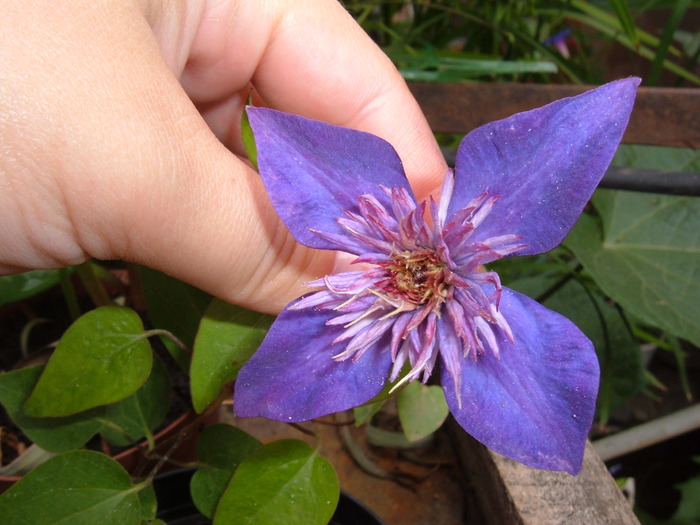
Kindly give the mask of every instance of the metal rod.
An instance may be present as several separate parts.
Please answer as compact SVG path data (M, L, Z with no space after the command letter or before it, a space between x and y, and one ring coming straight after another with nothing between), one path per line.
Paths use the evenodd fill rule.
M700 428L700 403L693 406L604 438L594 441L593 446L603 462L638 450L696 429Z

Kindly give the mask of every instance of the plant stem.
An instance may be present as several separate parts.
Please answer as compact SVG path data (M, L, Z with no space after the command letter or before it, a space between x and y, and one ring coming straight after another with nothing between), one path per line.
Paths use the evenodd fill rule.
M174 452L188 435L191 432L209 418L221 405L224 401L229 398L230 393L224 388L217 398L201 413L190 423L176 435L169 439L159 443L159 445L169 445L165 453L159 456L155 454L150 455L151 458L158 457L158 461L148 474L147 479L152 479L159 471L166 462L170 462L175 464L182 465L180 462L174 461L171 457Z
M126 267L127 267L129 287L129 294L132 306L137 312L143 312L147 310L140 270L138 265L134 263L127 263Z
M89 260L75 267L77 274L91 299L96 306L107 306L113 304L102 283L95 275L92 262Z
M76 293L71 280L71 276L67 268L59 268L60 286L64 296L71 319L74 321L80 317L81 313Z
M191 356L192 351L172 333L166 330L162 329L152 329L144 332L142 336L148 338L156 336L163 336L167 338L171 341L182 350Z
M559 290L578 274L583 268L579 262L575 268L565 275L546 290L535 299L540 303L542 303L545 301Z

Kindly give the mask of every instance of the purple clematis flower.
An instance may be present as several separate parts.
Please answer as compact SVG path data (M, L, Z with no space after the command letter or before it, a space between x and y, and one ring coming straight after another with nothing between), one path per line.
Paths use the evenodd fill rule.
M567 44L567 39L572 31L571 27L568 27L563 30L545 39L544 45L550 45L556 48L559 53L565 58L570 58L571 53Z
M278 317L258 351L239 371L233 406L238 416L259 416L286 422L303 421L358 406L376 397L387 381L427 381L440 361L440 378L451 413L467 432L495 451L533 467L578 473L581 466L584 446L593 418L599 378L598 364L592 344L571 321L503 285L496 273L480 271L480 266L506 256L540 254L557 246L571 229L611 161L627 124L639 79L630 78L480 127L466 136L458 149L455 172L448 171L439 200L417 204L394 148L377 136L263 108L247 109L257 148L259 170L274 207L298 242L313 248L344 251L356 255L363 269L327 276L309 284L320 289L291 303Z

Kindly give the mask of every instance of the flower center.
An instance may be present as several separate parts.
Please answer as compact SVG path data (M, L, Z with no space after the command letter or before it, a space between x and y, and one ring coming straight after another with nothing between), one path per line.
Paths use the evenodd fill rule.
M392 255L393 261L380 264L389 271L390 280L384 287L383 291L389 294L403 299L416 305L423 304L432 300L439 303L444 300L447 289L445 278L446 267L435 252L431 250L414 251L406 251Z

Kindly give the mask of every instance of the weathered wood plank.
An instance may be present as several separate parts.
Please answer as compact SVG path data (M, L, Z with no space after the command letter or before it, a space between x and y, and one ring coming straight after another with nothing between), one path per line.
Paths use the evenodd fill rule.
M550 85L501 83L429 83L413 82L409 87L421 106L433 130L437 132L456 133L462 134L491 121L507 117L514 113L535 108L561 98L576 95L594 86ZM700 104L700 89L688 88L640 88L628 129L623 139L626 143L683 147L700 149L700 120L697 115Z
M533 469L492 452L468 435L452 420L450 424L456 450L464 469L473 482L472 487L476 494L486 525L552 525L575 524L600 525L607 524L634 525L639 523L631 508L590 443L586 447L583 468L579 475Z

